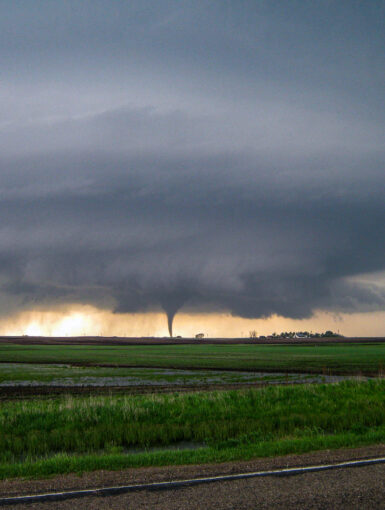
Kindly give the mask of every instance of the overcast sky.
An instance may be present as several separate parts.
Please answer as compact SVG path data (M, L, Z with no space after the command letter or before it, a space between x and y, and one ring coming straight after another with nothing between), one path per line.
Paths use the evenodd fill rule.
M274 1L62 0L0 0L0 313L6 316L38 306L54 307L66 303L88 304L122 313L165 310L171 315L180 308L197 312L228 312L238 317L259 318L275 314L290 318L308 318L316 311L351 313L385 310L384 101L385 67L385 2L377 0Z

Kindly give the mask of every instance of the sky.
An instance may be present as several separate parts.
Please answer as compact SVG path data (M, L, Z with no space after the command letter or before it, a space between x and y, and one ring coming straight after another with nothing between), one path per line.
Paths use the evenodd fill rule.
M155 0L0 0L0 334L88 334L167 335L167 319L175 319L175 333L187 336L202 331L211 336L246 336L255 329L264 334L287 329L338 330L347 335L385 335L385 132L384 128L385 38L385 5L384 1L332 0L309 1Z

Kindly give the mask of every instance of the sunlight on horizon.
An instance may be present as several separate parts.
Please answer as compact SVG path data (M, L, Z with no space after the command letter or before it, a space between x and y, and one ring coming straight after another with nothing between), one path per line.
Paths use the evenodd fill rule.
M0 334L12 336L17 335L40 336L115 336L138 337L145 336L168 337L167 322L166 315L162 312L154 312L131 314L115 314L111 311L98 309L92 306L82 305L74 305L50 310L37 310L25 311L11 317L0 319ZM344 314L336 315L318 312L310 319L296 320L275 316L264 319L245 319L225 313L199 314L181 312L175 316L174 329L175 336L193 337L198 333L204 333L205 337L248 337L251 331L256 331L257 335L268 335L274 332L278 334L282 331L307 331L320 332L331 330L346 336L384 336L385 312L358 314Z

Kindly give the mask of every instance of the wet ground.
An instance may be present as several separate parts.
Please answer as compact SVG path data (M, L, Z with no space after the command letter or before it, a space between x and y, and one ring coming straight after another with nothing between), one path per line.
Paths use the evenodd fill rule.
M351 378L352 376L274 372L249 372L205 370L157 369L117 368L106 369L101 367L85 368L60 364L33 364L3 363L0 366L0 387L31 386L55 386L59 387L94 386L112 387L141 386L180 386L237 384L265 383L269 384L296 383L328 383L337 382Z
M235 371L129 368L83 367L61 364L35 364L1 363L0 368L0 400L26 398L36 396L51 396L70 393L82 395L97 394L123 393L138 394L155 392L160 393L176 391L182 392L189 391L206 391L218 389L235 389L267 385L317 383L332 383L358 377L321 374L310 374L273 372L241 372Z

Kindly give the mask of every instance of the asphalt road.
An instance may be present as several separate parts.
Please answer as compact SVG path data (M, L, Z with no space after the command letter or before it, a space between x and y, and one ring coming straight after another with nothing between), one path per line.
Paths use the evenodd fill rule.
M90 497L68 501L17 505L17 509L50 509L71 510L75 508L94 509L139 509L179 510L202 509L228 510L265 509L366 509L385 509L385 465L375 465L373 466L359 467L285 477L271 477L222 482L174 490L132 493L116 496L100 497Z
M310 473L286 477L271 477L255 478L206 484L172 490L146 491L106 497L101 496L67 500L63 501L12 505L4 508L27 509L58 509L62 510L87 509L95 510L102 509L129 509L190 510L194 509L213 510L280 509L358 509L362 510L385 509L385 463L361 467L357 467ZM44 480L12 480L0 482L0 496L6 496L117 485L175 479L268 469L333 462L379 456L383 456L385 452L385 445L364 448L319 452L308 454L212 465L133 469L117 472L103 471L81 475L65 475Z

